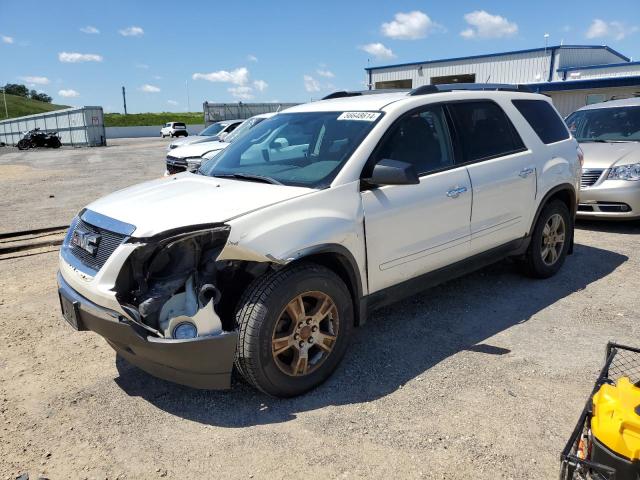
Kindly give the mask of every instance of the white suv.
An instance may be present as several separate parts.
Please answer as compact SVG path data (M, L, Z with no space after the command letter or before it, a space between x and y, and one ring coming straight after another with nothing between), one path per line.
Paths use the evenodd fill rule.
M229 388L233 365L256 388L276 396L294 396L317 386L331 375L345 352L354 327L363 324L371 310L507 256L517 256L531 276L542 278L556 274L572 249L574 217L581 170L578 146L547 97L500 85L440 86L395 93L339 92L322 101L293 107L257 125L195 173L182 173L122 190L91 203L73 221L61 250L58 280L63 315L77 330L91 330L103 336L123 358L158 377L199 388Z
M160 133L162 138L165 138L167 136L171 137L175 137L182 136L187 137L188 135L186 124L182 122L167 122L164 127L161 128Z

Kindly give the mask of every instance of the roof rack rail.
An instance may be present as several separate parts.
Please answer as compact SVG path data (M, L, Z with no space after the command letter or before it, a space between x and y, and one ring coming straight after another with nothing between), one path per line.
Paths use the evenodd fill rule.
M519 84L475 83L456 83L454 84L448 84L426 85L418 87L410 91L408 95L413 96L430 94L463 90L476 91L515 91L529 93L533 93L532 89L526 85Z
M407 93L410 91L406 89L378 89L374 90L350 91L340 91L332 92L321 99L324 100L339 98L352 97L365 95L369 95L389 93Z

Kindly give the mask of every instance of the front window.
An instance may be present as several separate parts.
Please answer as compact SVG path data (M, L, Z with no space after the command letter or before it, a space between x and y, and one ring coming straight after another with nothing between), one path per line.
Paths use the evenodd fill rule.
M225 126L219 123L214 123L203 130L198 134L201 136L213 136L219 133L224 127Z
M249 131L212 160L204 164L199 173L210 176L248 178L282 184L321 188L329 185L357 147L371 130L382 115L382 112L309 112L301 113L280 114L262 123Z
M626 107L614 107L582 110L572 113L566 120L569 129L579 142L640 142L640 106L628 106Z

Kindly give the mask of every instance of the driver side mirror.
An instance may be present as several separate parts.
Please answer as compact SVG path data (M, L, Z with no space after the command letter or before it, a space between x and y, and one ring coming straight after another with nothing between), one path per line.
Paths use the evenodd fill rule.
M382 186L387 185L408 185L419 184L420 181L413 165L406 162L389 159L381 159L374 167L370 177L363 180L372 185Z

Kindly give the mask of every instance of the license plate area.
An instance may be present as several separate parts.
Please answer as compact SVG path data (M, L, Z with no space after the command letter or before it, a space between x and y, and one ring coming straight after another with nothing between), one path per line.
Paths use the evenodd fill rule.
M76 330L80 331L85 329L81 321L79 305L79 302L66 298L63 293L59 291L59 295L60 303L62 314L65 320Z

